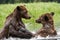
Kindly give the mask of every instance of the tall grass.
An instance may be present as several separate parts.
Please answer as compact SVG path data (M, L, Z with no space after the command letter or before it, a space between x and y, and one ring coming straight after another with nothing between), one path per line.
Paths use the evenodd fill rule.
M28 29L31 30L36 30L40 28L41 27L43 26L41 24L37 24L35 21L37 18L38 20L38 17L47 12L54 12L55 13L54 18L55 27L57 27L57 29L60 25L60 4L58 3L53 3L55 2L51 3L52 2L45 3L42 2L38 3L29 3L25 4L28 10L30 15L31 15L32 18L29 20L23 19L24 23L26 24ZM6 16L8 16L12 11L13 13L14 8L18 5L22 4L23 3L18 3L16 4L0 4L0 28L4 27L4 24Z

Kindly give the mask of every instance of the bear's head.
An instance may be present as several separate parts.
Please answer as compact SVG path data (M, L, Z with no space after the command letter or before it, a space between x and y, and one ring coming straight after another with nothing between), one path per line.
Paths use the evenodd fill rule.
M54 23L53 22L53 18L54 12L50 12L52 13L46 13L40 16L39 19L36 20L36 23L40 23L43 24L43 28L44 26L48 27L50 26L51 27Z
M28 11L25 7L25 5L19 5L21 6L17 6L14 11L14 15L15 15L20 18L20 17L23 18L28 19L32 18L28 15Z

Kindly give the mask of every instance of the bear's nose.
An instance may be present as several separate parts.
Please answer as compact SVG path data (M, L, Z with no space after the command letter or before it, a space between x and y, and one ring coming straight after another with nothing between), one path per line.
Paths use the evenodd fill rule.
M41 23L41 21L40 20L36 20L36 23Z
M29 19L31 18L30 16Z
M36 20L36 23L38 23L38 20Z

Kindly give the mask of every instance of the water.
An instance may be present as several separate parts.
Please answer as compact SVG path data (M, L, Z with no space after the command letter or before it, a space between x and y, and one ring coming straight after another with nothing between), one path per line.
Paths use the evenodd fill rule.
M5 38L0 40L57 40L55 39L60 40L60 28L58 27L56 27L57 35L58 36L52 37L48 37L50 36L44 37L37 36L35 37L30 39L26 39L14 38L11 37L7 39ZM35 34L35 31L31 32Z
M60 40L60 32L57 32L57 36L53 37L48 37L50 36L44 37L37 36L35 37L30 39L26 39L14 38L11 37L7 39L5 38L0 40L57 40L55 39ZM36 32L31 32L34 33Z

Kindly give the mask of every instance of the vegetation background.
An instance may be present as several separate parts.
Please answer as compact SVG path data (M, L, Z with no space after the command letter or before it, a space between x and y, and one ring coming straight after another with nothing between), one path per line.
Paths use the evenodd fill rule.
M24 4L25 4L27 9L28 9L29 13L30 14L32 18L29 20L23 19L23 21L26 25L27 29L29 29L31 31L36 31L42 27L42 24L38 24L34 21L40 17L38 16L40 16L45 13L48 12L54 12L55 14L53 18L54 18L54 25L58 31L59 29L60 31L60 0L0 0L0 28L1 30L4 26L4 23L6 19L7 16L12 12L13 12L13 11L17 5Z
M9 3L13 4L11 3L28 3L39 2L60 2L60 0L0 0L0 4L4 3L2 4L6 3L5 4Z

